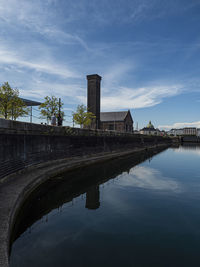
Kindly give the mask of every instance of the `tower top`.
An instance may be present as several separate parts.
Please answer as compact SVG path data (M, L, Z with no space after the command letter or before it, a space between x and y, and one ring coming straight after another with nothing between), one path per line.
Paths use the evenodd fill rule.
M150 120L149 123L147 126L147 128L154 128L154 126L151 122Z
M97 79L100 80L103 78L97 74L93 74L91 75L87 75L87 80L93 79Z

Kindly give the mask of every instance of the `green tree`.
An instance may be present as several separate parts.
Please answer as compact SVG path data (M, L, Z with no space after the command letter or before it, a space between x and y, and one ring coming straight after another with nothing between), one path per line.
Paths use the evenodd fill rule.
M59 99L54 96L48 97L50 96L46 96L45 98L45 102L43 103L39 106L40 112L41 115L47 119L47 123L50 119L51 121L51 117L54 113L57 117L59 113L59 105L60 105L60 111L61 109L64 103L60 102L60 104L59 103ZM64 113L65 112L61 111L60 112L61 117L63 118L64 117Z
M12 118L15 120L19 117L21 116L28 115L28 109L26 105L24 103L19 97L19 93L18 89L15 89L11 88L8 82L5 82L0 88L0 116L6 118L4 119L8 119Z
M78 105L77 108L76 112L72 113L74 122L77 124L79 124L82 129L85 126L89 126L91 124L92 120L93 119L97 117L91 112L88 112L86 106L85 107L82 103L82 105Z

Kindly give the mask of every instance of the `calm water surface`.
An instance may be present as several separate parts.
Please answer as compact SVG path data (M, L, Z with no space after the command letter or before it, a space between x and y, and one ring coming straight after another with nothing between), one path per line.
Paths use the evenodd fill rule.
M39 267L82 266L86 267L119 266L200 266L200 146L186 146L178 148L171 148L144 161L145 156L138 159L130 158L114 161L105 164L85 168L72 173L64 174L49 182L33 195L28 205L24 209L16 227L16 237L20 236L14 242L11 250L10 263L11 267ZM135 166L138 161L143 162Z

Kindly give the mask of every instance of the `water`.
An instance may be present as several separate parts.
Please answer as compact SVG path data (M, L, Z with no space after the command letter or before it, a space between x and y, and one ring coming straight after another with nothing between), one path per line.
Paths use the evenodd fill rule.
M89 167L70 173L64 174L47 183L33 194L29 203L24 208L16 225L15 235L10 258L10 265L16 267L38 267L43 266L47 267L74 266L94 267L111 266L160 266L200 266L200 146L187 146L178 148L171 148L144 161L146 156L126 158L95 166Z

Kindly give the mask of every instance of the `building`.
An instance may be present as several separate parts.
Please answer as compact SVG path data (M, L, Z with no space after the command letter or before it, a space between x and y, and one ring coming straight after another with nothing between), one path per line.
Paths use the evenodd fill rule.
M94 75L87 75L87 79L88 83L87 88L87 110L95 115L96 118L92 121L90 128L93 129L97 129L110 130L124 132L133 132L133 120L130 111L112 112L100 112L100 97L101 91L100 93L101 85L101 78L102 77L97 74L92 74Z
M168 135L179 136L185 135L184 134L184 129L172 129L166 133L168 133Z
M195 135L196 137L197 133L197 129L194 127L187 127L182 130L184 130L183 134L186 135Z
M184 133L184 129L180 128L181 129L176 129L175 132L175 136L182 136Z
M111 112L102 112L100 113L101 129L106 130L110 130L122 132L133 132L133 120L130 111L128 110L129 111Z
M152 124L150 120L149 123L147 126L140 130L140 134L149 135L161 135L161 133L159 129L155 129L153 124Z
M200 136L200 129L198 129L194 127L184 127L186 128L178 129L170 129L172 130L168 131L168 135L178 136L191 135L196 136Z

